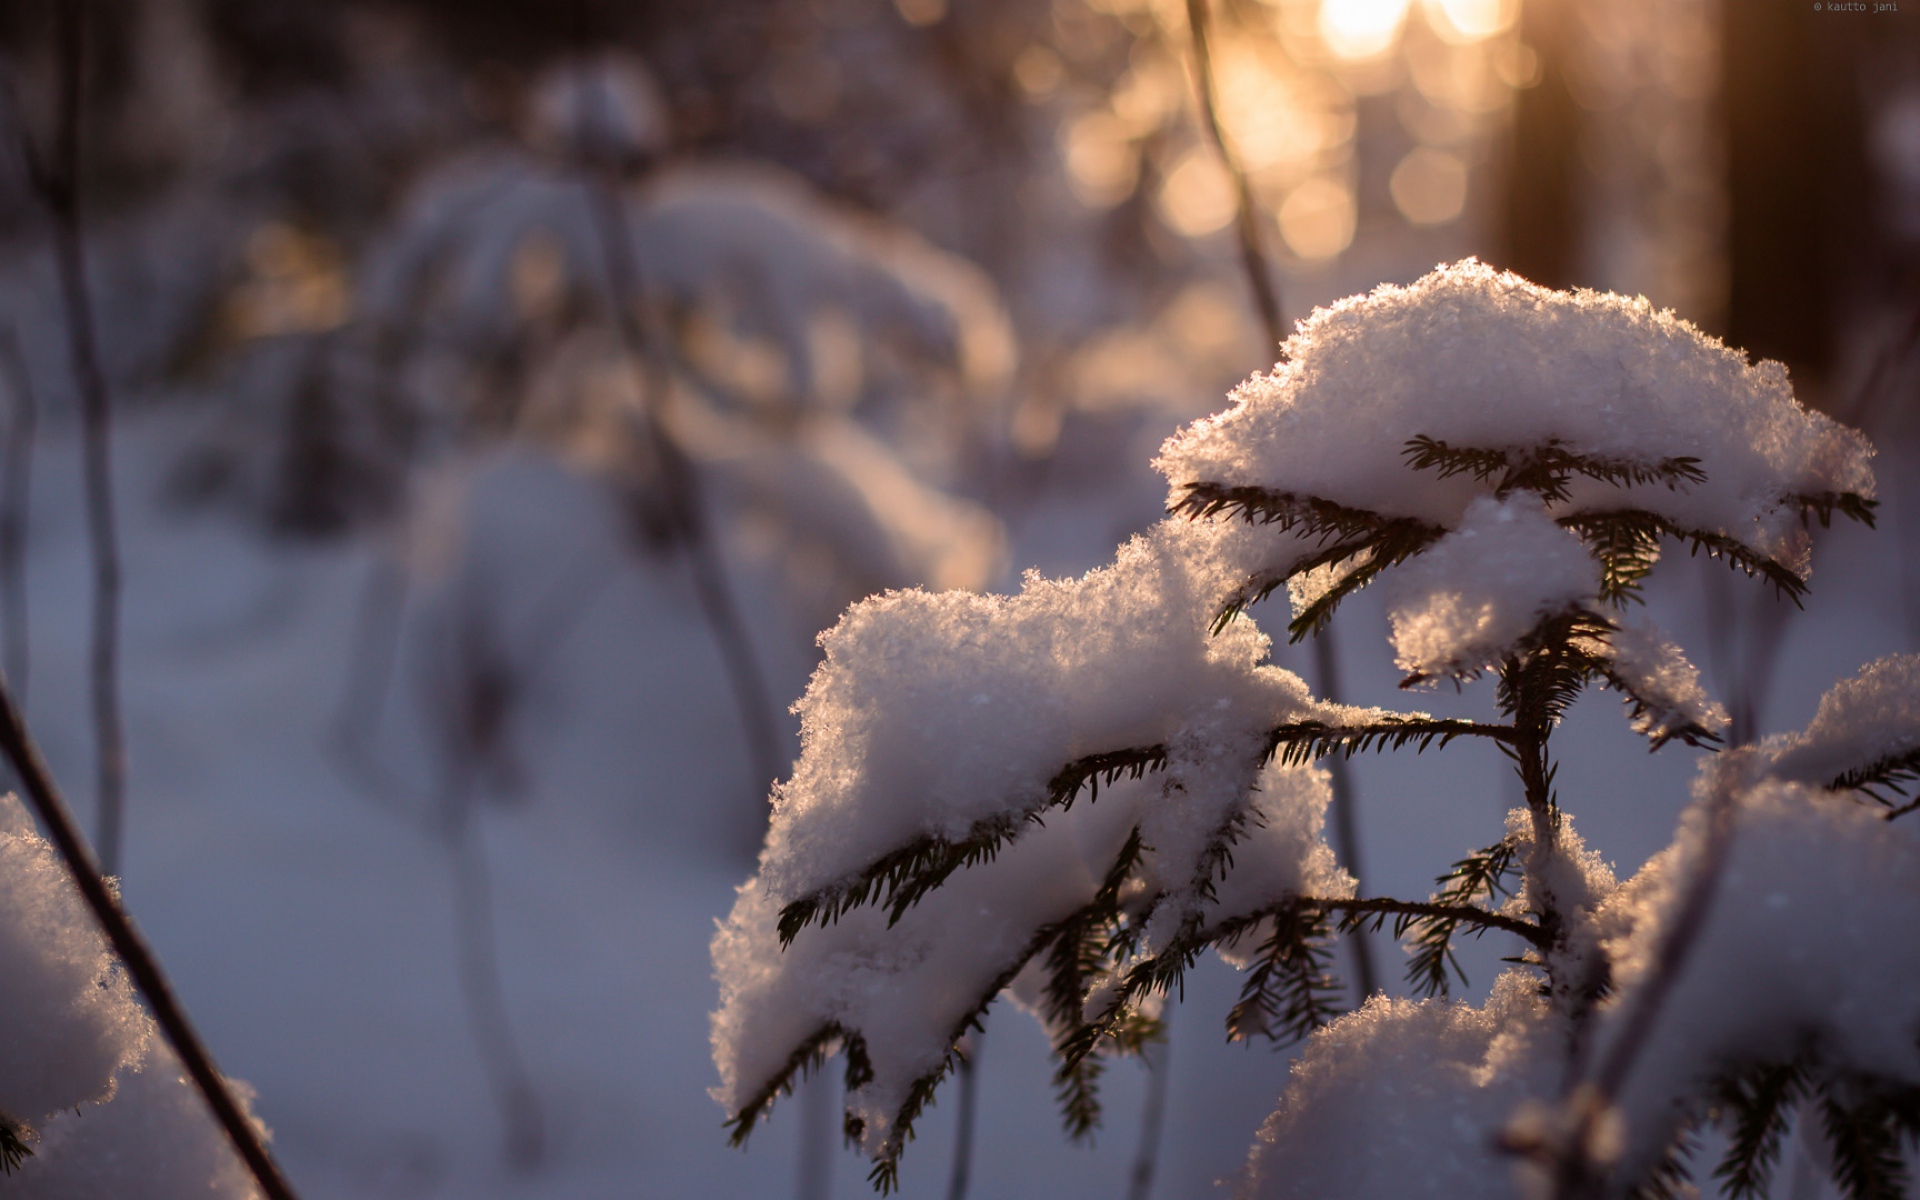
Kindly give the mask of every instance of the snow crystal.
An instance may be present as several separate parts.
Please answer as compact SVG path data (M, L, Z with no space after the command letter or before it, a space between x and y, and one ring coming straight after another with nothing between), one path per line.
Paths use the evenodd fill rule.
M1419 676L1466 674L1495 661L1529 633L1541 619L1575 607L1598 592L1598 568L1577 536L1556 525L1533 495L1521 493L1500 501L1485 495L1470 502L1457 528L1388 577L1388 607L1397 666Z
M1771 772L1785 779L1826 785L1849 771L1920 749L1920 655L1897 655L1876 661L1853 678L1839 683L1822 698L1814 718L1803 733L1770 746L1776 754Z
M1586 291L1556 292L1468 259L1436 270L1405 288L1388 285L1315 311L1287 343L1288 361L1236 389L1231 410L1197 422L1168 441L1157 464L1180 499L1191 482L1259 486L1451 528L1474 497L1492 490L1494 483L1409 469L1402 456L1407 441L1423 434L1457 447L1496 450L1559 444L1568 452L1650 464L1681 455L1697 458L1707 482L1674 489L1652 482L1623 489L1574 477L1565 512L1636 505L1683 525L1731 536L1804 573L1805 535L1789 495L1834 492L1872 493L1866 439L1795 402L1784 369L1770 361L1757 365L1648 301Z
M148 1051L150 1024L68 871L36 831L16 796L0 796L0 910L9 918L0 924L0 1037L0 1111L30 1124L86 1101L104 1101L112 1095L115 1073L142 1060Z
M1718 735L1730 724L1725 709L1707 694L1692 663L1688 661L1681 650L1649 623L1622 626L1609 636L1607 653L1614 671L1644 710L1632 717L1632 729L1652 740L1656 747L1690 726Z
M1362 1200L1512 1196L1509 1161L1496 1147L1496 1138L1517 1106L1531 1098L1550 1094L1559 1068L1557 1049L1548 1038L1549 1013L1529 974L1511 971L1501 975L1486 1005L1477 1009L1455 1001L1394 999L1377 993L1366 1005L1314 1034L1294 1068L1279 1106L1261 1129L1238 1193L1253 1200L1340 1197Z

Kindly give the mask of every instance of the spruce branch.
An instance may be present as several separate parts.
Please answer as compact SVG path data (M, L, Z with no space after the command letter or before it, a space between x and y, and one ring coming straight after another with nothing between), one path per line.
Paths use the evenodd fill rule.
M1772 584L1778 594L1800 607L1808 585L1792 570L1735 539L1716 532L1686 528L1657 513L1641 509L1622 508L1581 512L1557 518L1557 523L1581 536L1600 559L1613 592L1603 591L1603 595L1616 595L1623 589L1630 593L1646 570L1633 571L1649 544L1664 536L1688 545L1690 553L1721 559L1732 568ZM1607 549L1622 545L1634 551L1616 565L1603 556Z
M1451 908L1489 906L1498 898L1514 894L1507 878L1517 870L1518 841L1511 836L1455 862L1447 873L1435 879L1440 888L1433 898L1435 904ZM1415 931L1413 950L1407 969L1408 981L1418 994L1431 997L1449 994L1448 970L1465 985L1468 981L1451 948L1455 934L1466 919L1455 915L1420 915L1400 918L1404 925L1395 932L1403 937L1409 928ZM1472 928L1476 938L1490 926L1476 923Z
M79 832L46 767L39 749L29 734L9 689L0 681L0 753L4 753L42 825L158 1025L267 1200L296 1200L294 1191L267 1150L259 1130L245 1112L180 1005L158 961L111 891Z
M1577 453L1566 448L1565 442L1554 438L1535 446L1499 449L1461 448L1421 434L1407 441L1402 452L1412 470L1434 470L1441 479L1468 473L1481 482L1491 482L1498 477L1494 495L1503 499L1514 490L1532 491L1549 503L1565 503L1570 497L1568 485L1573 475L1581 475L1619 487L1664 485L1671 490L1682 490L1707 478L1696 457L1678 456L1650 462Z
M1911 811L1920 804L1912 803L1896 806L1895 801L1882 791L1889 792L1905 800L1910 786L1920 783L1920 747L1907 751L1885 755L1867 764L1849 769L1827 782L1826 789L1836 791L1851 790L1863 793L1879 804L1890 809L1886 816L1890 820Z
M1881 502L1863 497L1856 492L1826 492L1794 495L1791 500L1799 507L1803 525L1817 519L1822 528L1829 528L1835 512L1871 529L1876 527L1875 511Z
M948 1051L939 1065L914 1081L869 1172L869 1180L883 1196L898 1188L898 1159L915 1135L913 1126L943 1079L958 1065L964 1035L979 1028L987 1008L1038 953L1049 951L1050 977L1044 1002L1049 1017L1069 1023L1063 1040L1077 1040L1082 1020L1079 995L1074 995L1070 1007L1066 1000L1076 989L1061 976L1090 977L1100 943L1094 932L1117 919L1119 893L1138 867L1145 848L1136 826L1118 852L1100 887L1088 904L1059 921L1039 928L1023 949L977 997L975 1004L948 1033ZM1098 1118L1097 1069L1079 1072L1063 1082L1060 1074L1069 1065L1063 1055L1060 1070L1056 1071L1056 1084L1067 1112L1070 1133L1075 1120L1084 1117L1090 1130ZM857 1121L849 1117L849 1137L858 1137ZM1134 1044L1154 1031L1150 1028L1139 1029ZM856 1088L850 1062L848 1089Z
M1216 632L1246 608L1268 596L1286 580L1305 571L1358 559L1350 571L1289 623L1290 641L1297 642L1323 629L1342 600L1367 585L1379 573L1420 553L1446 532L1443 528L1409 517L1391 517L1312 496L1252 486L1193 481L1168 511L1195 520L1238 517L1252 524L1273 525L1282 533L1295 532L1318 545L1279 570L1255 575L1233 593L1213 618Z
M889 924L897 923L920 899L937 888L957 870L993 860L1001 849L1022 833L1026 824L1040 824L1047 809L1070 807L1083 787L1095 801L1101 783L1140 776L1165 766L1167 750L1162 744L1087 755L1066 765L1050 780L1045 800L1019 814L999 813L977 821L961 839L951 840L933 834L918 838L881 857L847 882L819 889L783 906L777 927L783 948L810 924L830 925L850 910L870 904L885 904L889 910Z
M1324 909L1295 897L1266 909L1265 935L1237 1000L1225 1020L1229 1040L1244 1041L1258 1035L1281 1043L1301 1040L1337 1015L1343 990L1331 974L1331 933Z
M1335 755L1347 759L1364 752L1400 749L1410 745L1419 753L1436 744L1443 748L1462 736L1482 737L1511 743L1515 731L1509 726L1493 725L1452 718L1407 717L1378 720L1362 724L1340 726L1312 720L1281 725L1268 734L1266 755L1269 759L1277 757L1283 765L1300 765Z
M1044 824L1044 814L1053 808L1069 809L1083 789L1096 801L1100 785L1124 778L1136 779L1166 766L1167 748L1162 744L1090 754L1065 765L1049 781L1044 799L1020 811L998 813L975 822L960 839L925 834L885 854L846 880L814 890L784 905L778 919L778 933L784 948L810 925L831 925L853 909L876 904L888 908L890 925L960 869L995 860L999 852L1034 825ZM1414 745L1419 751L1466 735L1511 740L1510 728L1452 719L1395 718L1345 727L1310 721L1279 726L1267 735L1263 761L1278 756L1283 764L1294 765L1333 755Z
M60 61L56 123L49 153L34 147L23 122L19 134L33 189L52 219L55 262L67 329L71 364L80 400L84 486L93 579L90 660L90 697L96 744L97 837L101 867L109 874L118 874L126 773L125 735L119 697L119 656L121 572L114 515L110 450L112 400L101 358L88 280L82 217L82 133L89 6L86 0L72 0L55 8Z
M1832 1176L1848 1200L1903 1200L1907 1193L1907 1173L1900 1145L1902 1132L1888 1106L1869 1094L1849 1104L1831 1084L1824 1088L1818 1108L1831 1159Z
M1724 1181L1731 1200L1758 1200L1766 1194L1793 1111L1810 1092L1811 1081L1805 1061L1797 1059L1782 1063L1764 1063L1725 1076L1715 1084L1714 1100L1732 1119L1726 1151L1713 1173L1715 1178Z
M1643 695L1635 682L1619 672L1607 657L1595 655L1593 670L1603 678L1611 688L1622 695L1628 710L1629 721L1653 720L1673 713L1673 709L1653 698ZM1711 748L1719 746L1723 740L1719 734L1690 719L1680 724L1662 728L1658 735L1650 738L1649 752L1657 751L1670 741L1677 739L1686 744L1698 748Z
M1693 1185L1689 1162L1698 1151L1700 1143L1699 1133L1694 1122L1684 1120L1664 1149L1660 1159L1648 1174L1627 1190L1628 1200L1697 1200L1700 1190Z
M0 1175L10 1175L13 1170L22 1166L25 1159L32 1156L34 1152L22 1137L27 1131L24 1125L0 1115Z
M754 1129L779 1096L790 1094L797 1083L822 1067L835 1048L845 1049L849 1056L847 1075L849 1090L857 1086L854 1048L859 1046L858 1061L863 1064L866 1077L871 1078L871 1067L866 1058L863 1042L857 1032L847 1030L836 1022L827 1022L803 1039L790 1053L786 1061L723 1125L729 1132L728 1144L736 1149L744 1147Z

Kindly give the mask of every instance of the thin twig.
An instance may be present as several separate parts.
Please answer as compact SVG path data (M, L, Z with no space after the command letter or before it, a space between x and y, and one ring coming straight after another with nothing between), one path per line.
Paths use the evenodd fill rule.
M581 139L587 188L607 278L610 305L642 398L641 418L671 511L674 529L686 551L700 607L724 661L758 788L768 788L782 772L782 757L771 695L729 588L724 567L704 510L701 482L694 464L664 423L664 408L670 401L670 387L662 368L665 358L651 343L650 331L641 321L644 286L619 192L617 168L612 155L602 151L585 115L590 105L584 103Z
M462 766L450 766L443 833L453 869L460 985L475 1043L505 1124L508 1164L525 1169L539 1164L545 1153L545 1124L539 1099L505 1005L503 982L499 967L491 888L481 831L474 817L470 775Z
M947 1200L965 1200L970 1183L977 1111L979 1062L984 1038L984 1016L979 1026L967 1036L965 1053L960 1056L957 1070L959 1077L958 1118Z
M81 219L81 126L88 6L85 0L55 6L62 62L57 122L51 155L36 154L24 127L20 130L34 188L52 216L56 265L66 315L73 371L81 400L83 465L94 582L92 621L91 690L97 749L98 846L101 866L109 875L119 872L127 757L118 691L118 663L120 572L112 497L110 453L110 393L100 361L86 274Z
M1265 249L1259 210L1248 178L1219 121L1209 43L1208 0L1187 0L1196 88L1203 123L1233 185L1236 199L1236 227L1243 267L1270 347L1277 351L1287 339L1278 291L1272 279Z
M177 1000L157 960L110 890L57 790L39 750L29 734L10 690L0 681L0 750L11 764L44 829L171 1046L268 1200L295 1200L295 1192L267 1151L258 1129L243 1110Z
M1128 1200L1149 1200L1157 1170L1170 1074L1170 1025L1160 1040L1147 1047L1142 1055L1147 1075L1140 1137L1129 1179Z
M1266 252L1260 211L1249 179L1219 120L1209 38L1209 0L1187 0L1195 87L1204 126L1233 185L1236 203L1236 229L1242 266L1270 349L1285 358L1286 329L1280 297ZM1328 763L1332 787L1332 817L1339 858L1358 884L1362 879L1356 792L1345 762L1335 759ZM1337 644L1331 628L1320 628L1314 641L1315 670L1321 696L1330 702L1340 703ZM1377 989L1377 978L1370 945L1364 933L1351 937L1356 983L1363 1000Z
M5 607L0 619L0 660L7 680L23 706L26 702L30 664L28 609L25 562L31 498L31 470L38 423L38 405L14 326L0 331L0 368L4 368L11 401L7 430L5 477L0 494L0 603Z

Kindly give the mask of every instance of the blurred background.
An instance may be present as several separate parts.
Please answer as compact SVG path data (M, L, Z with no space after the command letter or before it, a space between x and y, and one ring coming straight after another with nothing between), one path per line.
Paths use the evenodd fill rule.
M7 673L77 811L95 819L92 600L79 383L96 366L110 400L112 481L124 582L118 681L127 745L123 888L227 1071L252 1083L282 1161L306 1197L862 1196L865 1165L820 1132L832 1097L812 1084L740 1153L725 1148L706 1050L707 940L758 849L768 783L790 762L814 638L853 599L889 587L1015 589L1021 572L1081 573L1162 514L1157 444L1275 358L1247 289L1231 179L1199 117L1183 0L86 0L14 0L0 9L0 575ZM1801 725L1823 689L1877 655L1920 647L1920 490L1912 403L1920 350L1920 3L1789 0L1210 0L1220 130L1243 164L1285 316L1472 254L1543 283L1642 294L1755 355L1785 361L1802 401L1867 429L1881 448L1882 528L1824 537L1807 613L1794 615L1723 569L1672 558L1651 604L1755 732ZM973 1196L1136 1196L1145 1072L1112 1070L1106 1128L1091 1146L1066 1146L1052 1116L1042 1035L1020 1014L996 1010L980 1048ZM1169 1095L1150 1194L1200 1196L1234 1171L1284 1082L1285 1052L1222 1043L1231 974L1213 963L1193 980L1162 1067ZM1468 748L1356 768L1366 890L1420 895L1459 853L1494 840L1516 792L1497 757ZM1603 694L1578 707L1565 738L1564 802L1624 876L1667 841L1695 763L1684 747L1647 757ZM1485 694L1398 695L1378 609L1363 595L1336 623L1347 700L1485 714ZM908 1196L950 1195L956 1092L949 1088L904 1162ZM62 196L73 197L97 353L76 359L59 264ZM1510 949L1488 939L1467 962L1476 996ZM1301 647L1275 657L1314 678Z

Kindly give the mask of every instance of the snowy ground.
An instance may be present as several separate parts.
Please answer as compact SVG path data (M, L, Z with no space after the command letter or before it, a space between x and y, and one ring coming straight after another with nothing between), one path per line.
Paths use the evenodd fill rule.
M507 1002L548 1119L549 1155L534 1171L511 1170L457 990L449 855L406 798L433 791L419 714L432 680L417 649L404 650L373 753L406 785L383 797L368 792L327 746L375 553L370 542L304 547L268 539L225 514L183 511L160 500L186 428L162 411L128 422L118 447L126 571L126 708L132 751L124 893L226 1071L253 1083L280 1157L305 1197L701 1197L791 1193L796 1179L798 1103L779 1108L745 1153L727 1149L710 1087L708 938L748 869L736 837L751 790L731 705L682 568L671 562L624 566L597 588L585 584L616 534L586 486L528 460L494 463L477 476L465 569L452 588L490 607L510 651L526 646L557 595L578 594L577 620L532 677L509 737L527 786L484 807ZM1109 1073L1107 1128L1091 1149L1064 1146L1051 1108L1041 1034L1030 1020L1003 1006L988 1023L972 1196L1121 1196L1139 1120L1140 1072L1130 1064ZM40 447L30 561L34 647L29 717L77 811L90 817L91 741L84 686L88 586L75 444L53 434ZM1498 755L1470 746L1425 756L1365 760L1359 769L1368 892L1421 894L1455 856L1495 839L1515 794ZM1212 963L1193 980L1173 1029L1171 1094L1158 1197L1199 1196L1236 1167L1283 1082L1283 1055L1223 1044L1219 1026L1236 983ZM1896 577L1898 512L1877 533L1840 529L1822 542L1807 613L1790 623L1763 731L1801 726L1831 682L1908 642ZM1587 839L1627 873L1668 840L1694 755L1680 746L1650 757L1620 719L1617 698L1598 692L1581 701L1558 745L1562 799ZM1152 518L1150 485L1113 485L1094 499L1049 492L1015 532L1015 563L1061 572L1096 565L1128 524ZM1410 697L1398 693L1377 596L1364 594L1338 622L1350 701L1488 714L1489 686ZM809 634L750 569L735 579L780 696L797 696L810 666ZM1706 668L1702 567L1678 558L1656 576L1651 609ZM948 1089L903 1163L907 1197L945 1195L954 1091ZM862 1161L843 1153L832 1164L835 1196L867 1195ZM1467 958L1477 996L1508 948L1489 939ZM426 603L411 610L407 647L421 643Z

